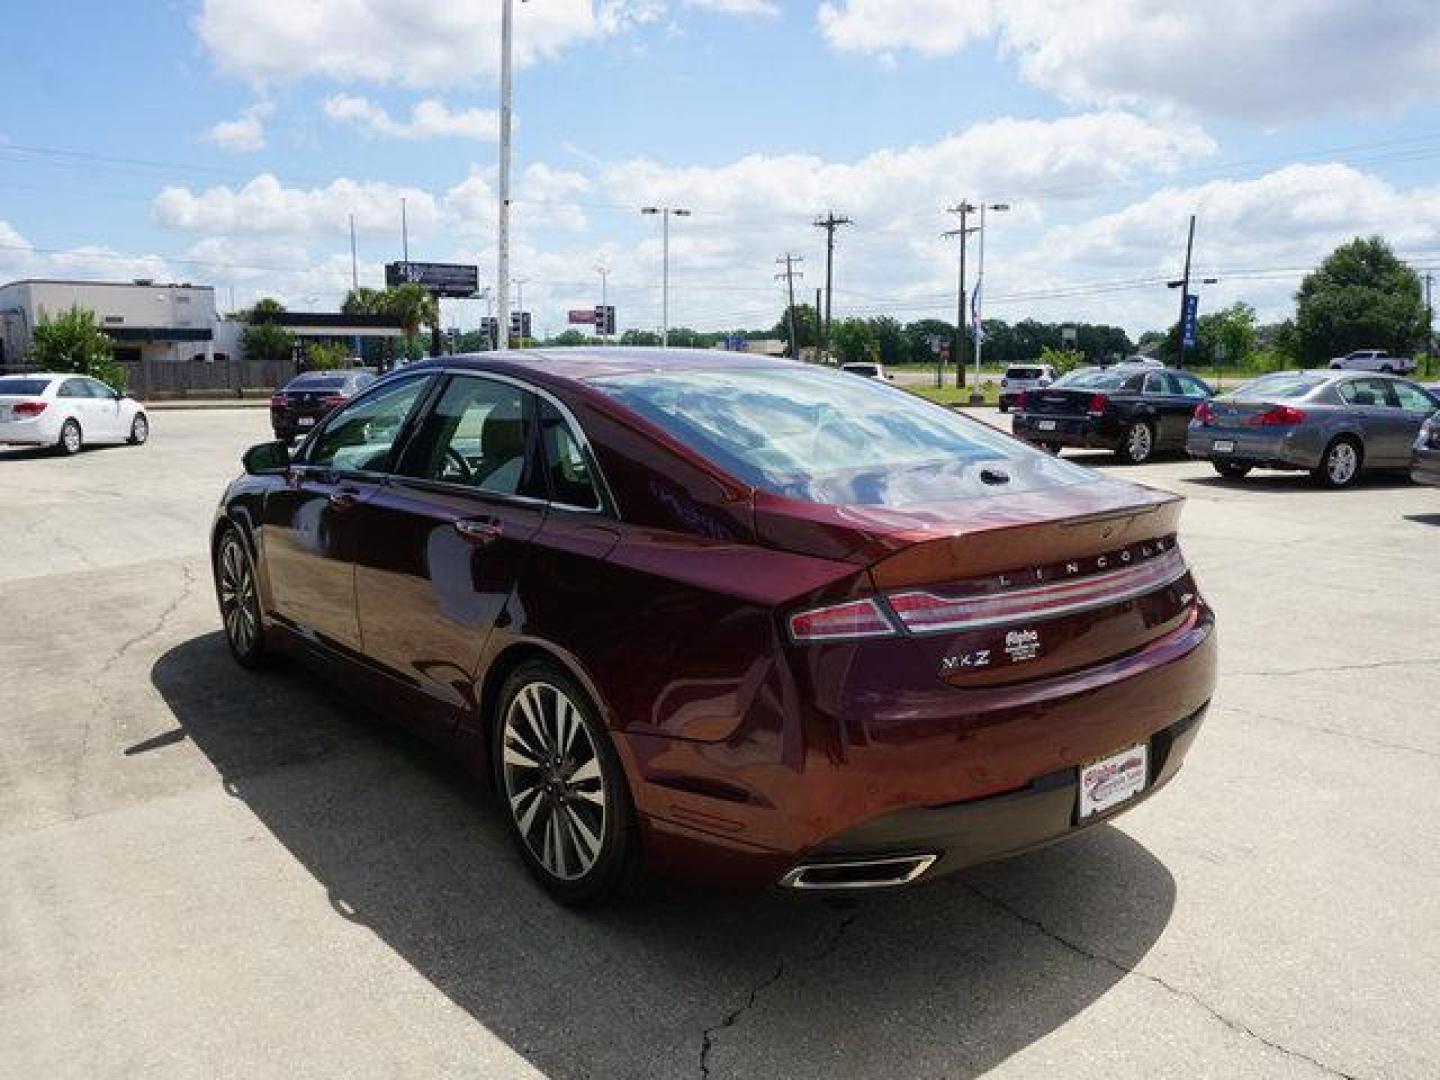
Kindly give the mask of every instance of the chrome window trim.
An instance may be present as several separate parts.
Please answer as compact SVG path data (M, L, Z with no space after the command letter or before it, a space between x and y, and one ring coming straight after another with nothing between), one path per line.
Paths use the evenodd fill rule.
M489 379L508 384L537 396L553 405L561 415L594 472L597 492L601 505L597 507L582 507L550 500L535 500L556 509L572 512L606 516L623 521L619 508L584 429L566 404L548 390L507 374L480 369L446 366L434 369L448 375ZM479 489L471 487L464 489L475 494Z

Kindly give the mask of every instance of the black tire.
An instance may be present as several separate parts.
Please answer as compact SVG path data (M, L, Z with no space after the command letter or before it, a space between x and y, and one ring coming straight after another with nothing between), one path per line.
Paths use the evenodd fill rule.
M1218 461L1211 461L1215 470L1222 478L1236 480L1245 478L1252 470L1253 466L1229 461Z
M572 907L596 906L622 897L631 891L639 877L639 842L632 801L625 774L609 735L588 695L577 681L555 663L533 659L518 666L502 684L491 729L492 767L507 829L533 877L558 901Z
M1350 487L1356 482L1363 468L1364 454L1363 446L1357 438L1346 435L1333 439L1322 456L1320 465L1310 473L1316 483L1323 487L1334 490Z
M1394 369L1392 365L1386 364L1381 367L1381 372L1385 374L1394 374Z
M149 432L148 419L145 413L138 411L132 421L130 434L127 441L132 445L142 445L148 440Z
M253 669L264 666L271 657L267 649L255 566L247 545L237 528L230 526L225 529L215 547L212 568L224 635L231 654L242 667Z
M1146 421L1135 421L1126 427L1116 452L1123 463L1133 465L1145 464L1153 459L1155 451L1155 431Z
M83 432L77 420L69 419L63 423L60 435L56 445L56 451L65 456L72 456L79 453L83 446Z
M1002 399L998 403L998 408L1000 413L1007 413L1009 410L1009 406L1007 402Z

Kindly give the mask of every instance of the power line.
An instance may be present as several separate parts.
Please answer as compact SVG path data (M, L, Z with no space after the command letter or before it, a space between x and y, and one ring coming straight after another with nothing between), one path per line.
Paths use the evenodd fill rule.
M786 280L789 300L787 309L791 343L791 359L798 359L800 355L796 325L795 295L794 284L796 276L803 277L803 273L795 271L795 263L803 261L803 257L787 253L776 260L777 263L783 263L785 267L784 273L775 275L777 280L782 277Z
M833 287L833 260L836 229L853 223L850 218L836 215L832 209L822 218L817 218L813 223L814 227L824 229L826 233L826 272L824 320L821 335L821 353L828 353L830 342L831 318Z

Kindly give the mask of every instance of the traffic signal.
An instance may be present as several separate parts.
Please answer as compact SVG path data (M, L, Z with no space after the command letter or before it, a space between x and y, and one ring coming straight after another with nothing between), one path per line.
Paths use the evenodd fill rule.
M510 313L510 332L511 336L527 339L532 338L532 328L531 313L515 311Z
M595 333L602 336L612 335L615 331L615 307L608 305L596 305L594 309L594 321Z
M481 319L481 335L488 343L488 348L493 349L498 346L499 336L498 319L492 316L488 316Z

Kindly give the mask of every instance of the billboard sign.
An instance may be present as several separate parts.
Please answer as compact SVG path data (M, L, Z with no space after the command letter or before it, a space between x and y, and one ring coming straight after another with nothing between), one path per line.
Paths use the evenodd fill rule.
M571 309L568 313L568 323L574 325L591 325L596 323L597 319L597 309Z
M386 287L394 287L408 283L418 284L437 297L452 298L471 298L479 293L478 267L472 265L408 262L394 262L386 265Z

